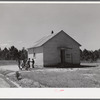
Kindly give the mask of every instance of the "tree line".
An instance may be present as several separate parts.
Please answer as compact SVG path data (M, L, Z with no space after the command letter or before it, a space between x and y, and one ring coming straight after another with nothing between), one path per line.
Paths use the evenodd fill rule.
M6 48L6 47L2 50L0 47L0 60L16 60L20 59L21 60L29 58L28 57L28 53L26 49L24 48L21 49L23 50L18 50L16 47L12 46L10 48ZM81 61L91 61L89 62L98 61L96 60L100 59L100 49L92 51L93 50L89 50L85 49L84 50L80 50L80 55Z
M27 50L24 48L21 49L23 50L19 50L15 47L13 46L12 45L9 49L5 47L3 50L0 48L0 60L15 60L22 59L20 60L27 59L28 55Z
M100 59L100 49L98 50L93 50L95 51L85 49L82 51L81 49L80 52L81 61L90 61L91 62L96 61Z

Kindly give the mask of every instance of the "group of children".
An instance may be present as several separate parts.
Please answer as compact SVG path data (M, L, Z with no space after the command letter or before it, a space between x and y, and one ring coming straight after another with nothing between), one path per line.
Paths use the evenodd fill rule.
M28 60L23 59L25 60L18 60L18 65L19 69L23 70L21 69L25 68L25 70L29 70L27 69L31 68L31 66L32 64L32 68L34 68L34 64L35 62L33 58L31 62L29 57ZM31 63L31 64L30 64L30 63Z

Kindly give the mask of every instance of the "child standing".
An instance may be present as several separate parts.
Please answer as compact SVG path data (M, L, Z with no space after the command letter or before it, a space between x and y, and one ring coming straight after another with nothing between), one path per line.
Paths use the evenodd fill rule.
M32 68L34 68L34 63L35 63L34 59L32 59Z

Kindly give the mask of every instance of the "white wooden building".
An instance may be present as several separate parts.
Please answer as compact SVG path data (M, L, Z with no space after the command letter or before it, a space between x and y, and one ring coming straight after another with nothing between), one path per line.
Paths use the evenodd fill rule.
M34 58L35 60L35 65L38 65L42 67L55 66L57 66L61 64L65 64L68 65L66 64L70 65L68 64L79 65L80 63L80 47L81 45L75 40L67 34L62 30L60 32L51 34L47 36L45 36L41 39L34 43L36 44L32 47L28 48L28 58L32 58L30 59Z

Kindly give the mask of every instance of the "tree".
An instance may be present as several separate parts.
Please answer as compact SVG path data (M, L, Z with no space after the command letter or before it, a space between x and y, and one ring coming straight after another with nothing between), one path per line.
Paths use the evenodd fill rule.
M91 50L92 51L84 49L85 50L81 51L81 60L92 61L98 61L96 60L100 59L100 49L98 50L93 51Z
M89 52L89 51L85 49L84 49L82 53L82 59L84 60L88 60L89 56L88 58Z
M5 60L8 60L9 58L8 54L9 56L9 51L6 47L2 50L1 54L1 58Z
M24 48L21 49L23 50L19 50L18 54L19 52L19 59L24 60L28 58L28 54L26 49Z
M13 46L11 46L10 50L9 48L10 55L10 59L13 60L17 60L18 58L18 49Z
M99 54L97 50L96 49L93 53L93 57L94 59L92 60L96 61L99 57Z
M0 60L13 60L24 59L22 60L27 59L28 55L27 50L24 49L26 48L22 48L22 50L18 50L16 47L12 46L8 49L5 47L2 51L0 47Z

